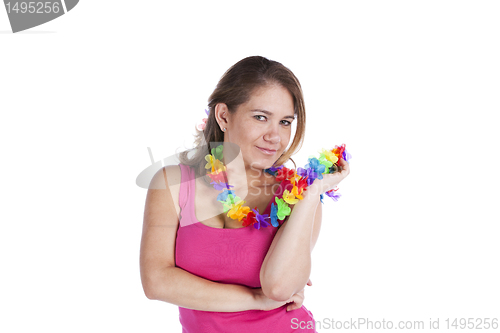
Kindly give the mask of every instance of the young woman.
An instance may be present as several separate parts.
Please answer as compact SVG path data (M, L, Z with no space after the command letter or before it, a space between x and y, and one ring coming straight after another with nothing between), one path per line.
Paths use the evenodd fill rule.
M206 155L219 156L225 170L226 183L232 192L226 192L242 198L256 213L268 218L276 210L277 197L284 194L283 180L279 181L267 168L282 166L302 146L305 130L305 108L300 83L293 73L280 63L257 56L243 59L231 67L223 76L209 99L209 113L205 128L199 131L193 153L185 152L180 155L181 164L163 167L152 179L146 199L140 261L143 288L148 298L178 305L183 332L283 332L302 331L315 332L313 314L303 306L305 284L310 285L311 253L318 238L321 222L320 194L332 189L349 174L349 166L343 158L338 161L339 171L314 180L302 194L302 199L291 206L291 213L272 225L263 221L244 226L247 219L235 218L235 211L221 203L220 191L207 173L213 172L214 160ZM296 133L288 150L293 121L297 122ZM214 149L222 144L220 154Z

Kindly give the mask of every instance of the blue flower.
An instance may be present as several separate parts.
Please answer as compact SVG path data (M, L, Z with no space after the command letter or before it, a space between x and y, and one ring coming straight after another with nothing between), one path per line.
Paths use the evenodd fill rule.
M278 227L279 225L279 224L277 216L278 208L277 210L277 205L276 205L273 203L272 202L271 208L271 212L270 217L272 226L274 227Z
M264 171L272 175L272 176L276 176L276 172L271 170L272 169L264 169Z
M305 168L311 168L314 172L318 174L318 179L322 179L323 178L322 173L324 173L325 169L325 165L321 164L319 160L318 159L313 157L308 159L309 163L307 164L306 164Z
M217 201L221 201L223 202L227 200L227 196L230 194L234 196L235 196L235 194L233 190L229 190L225 189L224 191L217 196Z

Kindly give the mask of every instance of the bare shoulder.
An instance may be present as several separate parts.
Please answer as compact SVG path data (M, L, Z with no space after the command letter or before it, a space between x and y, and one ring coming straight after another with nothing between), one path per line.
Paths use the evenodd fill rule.
M180 211L179 200L179 195L181 180L181 170L179 165L170 165L165 167L164 167L171 193L173 202L174 203L177 215L179 216Z
M168 165L158 170L153 177L150 183L149 190L164 190L168 193L168 197L174 205L178 217L180 212L179 203L179 194L181 179L181 170L179 165Z
M181 177L181 171L179 165L169 165L164 167L163 167L156 172L152 179L150 183L150 188L159 189L165 189L165 185L172 186L176 183L180 183Z

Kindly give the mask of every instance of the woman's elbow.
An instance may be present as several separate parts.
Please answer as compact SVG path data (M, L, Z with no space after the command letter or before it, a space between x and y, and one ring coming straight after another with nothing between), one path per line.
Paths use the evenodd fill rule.
M270 289L269 294L269 298L279 302L286 301L292 297L292 294L289 292L284 288L279 286L275 286L274 288Z
M292 296L283 283L279 283L269 284L264 281L261 284L262 292L269 298L276 301L286 301Z
M157 278L157 274L156 274L150 272L146 273L142 273L141 276L142 284L144 293L147 298L151 300L156 300L158 299L157 292L158 287L157 283L158 279Z
M286 294L285 290L283 290L283 283L280 283L274 278L268 274L261 268L260 274L260 278L261 288L265 296L273 300L278 301L284 301L289 299L289 297L285 298Z
M144 292L146 297L150 300L155 300L157 299L153 296L152 291L147 291L145 288Z
M155 294L154 290L155 290L153 282L148 278L144 279L143 277L142 282L143 290L145 295L148 299L153 300L155 299Z

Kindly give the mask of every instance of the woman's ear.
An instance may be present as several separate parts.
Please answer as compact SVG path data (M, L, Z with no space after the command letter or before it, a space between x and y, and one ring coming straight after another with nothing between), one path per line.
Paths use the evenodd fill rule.
M229 119L229 112L226 104L224 103L217 103L215 107L215 118L221 130L228 127Z

